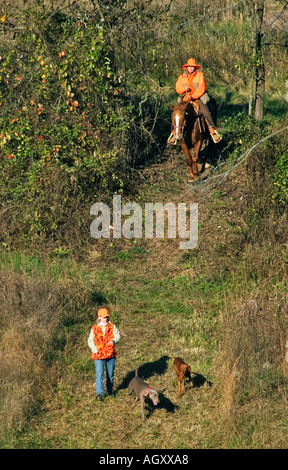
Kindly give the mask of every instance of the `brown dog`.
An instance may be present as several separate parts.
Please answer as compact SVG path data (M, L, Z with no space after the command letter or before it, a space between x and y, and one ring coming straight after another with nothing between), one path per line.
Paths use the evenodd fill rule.
M168 356L173 359L173 367L178 377L178 397L181 398L181 381L183 385L183 393L185 393L185 378L188 378L190 382L190 386L192 387L194 386L192 381L191 374L191 367L187 364L184 362L182 358L178 357Z

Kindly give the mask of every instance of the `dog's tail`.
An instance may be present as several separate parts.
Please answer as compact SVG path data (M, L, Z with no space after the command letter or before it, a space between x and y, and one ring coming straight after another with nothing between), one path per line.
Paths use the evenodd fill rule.
M169 358L174 359L175 359L175 356L168 355Z

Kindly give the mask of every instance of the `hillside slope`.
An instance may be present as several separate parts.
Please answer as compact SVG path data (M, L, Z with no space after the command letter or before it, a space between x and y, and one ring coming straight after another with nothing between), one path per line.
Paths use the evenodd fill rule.
M288 302L283 290L287 282L284 266L279 260L277 247L247 243L247 218L251 184L246 163L223 175L229 167L221 166L216 173L194 185L188 184L186 161L178 148L167 149L162 159L142 173L143 184L134 199L141 204L148 202L197 202L199 206L199 244L193 251L179 250L179 240L92 240L85 258L75 264L77 270L70 293L81 282L83 305L93 289L96 302L105 299L121 332L116 369L116 397L101 403L95 402L94 366L87 345L87 338L94 319L91 311L83 322L74 322L66 330L66 345L57 367L58 378L40 413L30 420L30 426L12 442L16 448L116 449L247 448L286 448L287 396L286 372L282 362L287 321L284 312ZM153 409L147 404L147 421L142 424L139 404L132 409L134 398L128 395L127 387L136 367L140 367L139 374L160 391L160 405ZM181 400L176 396L177 382L169 355L182 356L201 380L194 389L188 389ZM280 250L287 258L287 246ZM265 259L269 264L269 271L265 270Z

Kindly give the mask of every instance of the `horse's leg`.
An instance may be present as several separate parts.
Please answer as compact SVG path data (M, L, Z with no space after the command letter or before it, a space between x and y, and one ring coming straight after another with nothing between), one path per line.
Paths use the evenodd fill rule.
M194 180L198 180L199 179L198 162L198 158L199 152L201 148L202 142L202 140L200 140L194 145L193 149L192 162L192 171L194 179Z
M190 152L187 146L184 141L184 139L183 138L181 142L180 140L180 144L181 148L185 155L186 156L187 164L189 172L189 180L192 181L194 180L192 168L192 160Z

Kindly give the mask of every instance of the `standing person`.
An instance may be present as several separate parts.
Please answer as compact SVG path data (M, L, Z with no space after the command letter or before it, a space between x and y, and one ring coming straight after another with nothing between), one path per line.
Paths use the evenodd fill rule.
M118 328L109 320L109 312L107 308L101 307L97 313L97 322L92 328L88 340L88 345L92 352L91 359L95 360L96 380L96 399L102 401L104 397L104 367L106 370L106 390L108 395L114 397L113 387L114 381L114 376L115 362L117 354L115 344L119 342L120 338L120 334Z
M186 64L182 65L185 71L178 78L175 84L175 90L181 97L184 102L192 100L197 100L199 105L200 110L206 120L212 138L215 143L219 143L222 139L215 129L216 126L214 122L208 106L210 99L210 97L207 91L206 83L203 72L199 71L200 67L194 58L189 58Z

